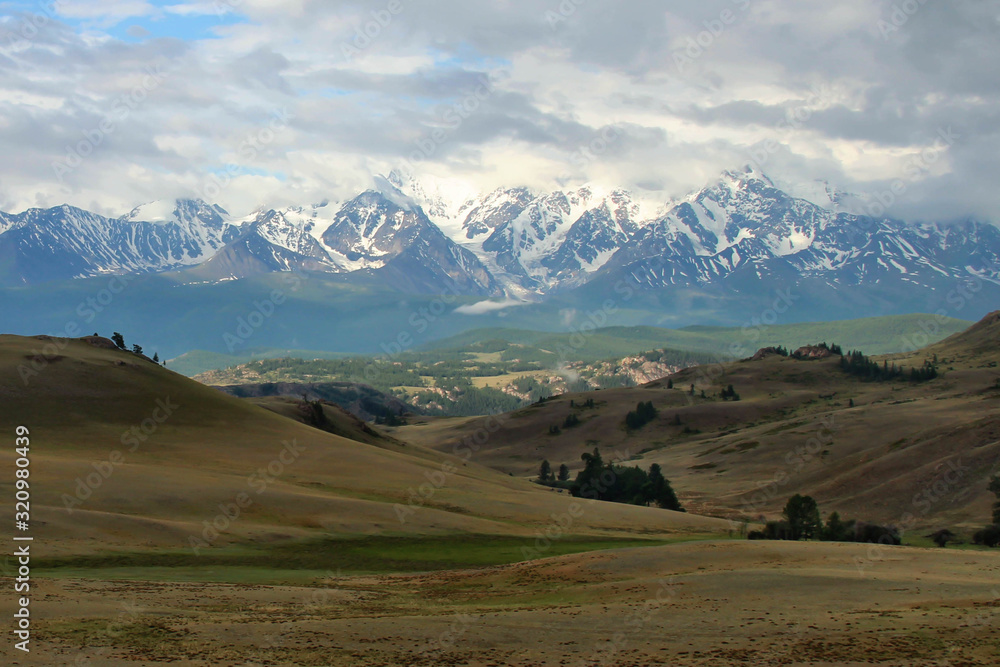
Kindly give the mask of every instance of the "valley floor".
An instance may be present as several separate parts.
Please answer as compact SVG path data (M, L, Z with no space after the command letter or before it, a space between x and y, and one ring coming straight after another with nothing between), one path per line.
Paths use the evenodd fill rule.
M518 564L414 574L352 575L335 573L311 586L163 582L57 578L37 579L34 597L35 648L29 659L13 654L8 641L0 649L4 665L366 665L554 666L559 665L786 665L983 666L1000 664L1000 555L989 552L846 544L702 541L567 555Z

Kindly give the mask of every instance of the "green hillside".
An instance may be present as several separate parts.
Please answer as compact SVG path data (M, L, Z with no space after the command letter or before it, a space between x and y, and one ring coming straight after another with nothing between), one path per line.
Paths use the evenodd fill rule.
M242 354L228 354L203 350L193 350L168 361L169 368L185 376L191 377L210 370L226 368L256 360L284 358L319 359L337 359L348 355L341 353L312 350L303 350L268 348L248 350Z
M543 332L508 328L491 328L469 331L423 346L423 350L454 350L499 341L554 351L561 348L572 349L578 360L595 360L634 354L648 350L666 348L731 356L734 344L739 346L740 355L748 356L761 347L777 345L793 348L826 340L839 342L844 348L858 348L869 354L886 354L907 351L913 348L932 343L964 330L973 323L952 318L942 321L933 315L911 314L826 322L816 322L754 327L723 327L695 326L673 329L644 326L605 328L579 334Z

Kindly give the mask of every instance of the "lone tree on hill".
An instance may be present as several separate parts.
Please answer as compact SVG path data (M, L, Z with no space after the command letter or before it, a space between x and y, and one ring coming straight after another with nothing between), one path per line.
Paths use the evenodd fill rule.
M948 529L943 529L938 531L937 531L929 536L936 545L942 548L946 547L947 543L951 541L955 541L958 536Z
M143 353L143 349L140 345L136 344L133 344L132 348L132 352L135 354L140 355Z
M561 482L565 482L569 480L570 476L570 470L566 464L561 464L559 468L557 479Z
M783 511L783 516L791 529L791 540L812 539L822 530L822 522L816 501L812 497L795 494L787 503Z
M111 339L120 350L126 350L125 342L122 334L118 332L114 332Z

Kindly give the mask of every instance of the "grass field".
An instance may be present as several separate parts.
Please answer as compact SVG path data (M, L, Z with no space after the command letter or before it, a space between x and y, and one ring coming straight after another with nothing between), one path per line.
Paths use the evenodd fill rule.
M928 383L865 383L843 373L834 359L804 361L775 357L678 372L667 382L590 393L592 409L575 395L554 398L495 420L424 418L407 427L372 432L344 412L331 411L327 431L307 426L294 399L239 400L123 352L77 342L41 359L42 340L0 336L0 409L6 421L31 427L33 653L27 657L0 643L0 663L14 665L265 665L538 667L580 665L720 667L731 665L989 666L1000 663L1000 554L970 546L929 547L930 528L980 526L991 507L983 482L1000 458L999 315L923 353L898 358L912 364L937 353L943 376ZM814 542L761 542L733 538L737 524L710 515L774 514L789 493L814 493L824 511L879 520L912 509L914 494L935 486L956 456L969 471L928 503L930 509L903 535L907 546ZM542 457L570 462L594 447L640 465L660 462L689 512L572 499L526 480ZM629 432L622 418L641 398L659 409L656 421ZM833 435L806 459L800 451L825 424ZM574 410L583 423L551 436L547 428ZM232 519L218 518L242 492L254 500ZM45 361L25 393L18 366ZM9 555L0 563L1 585L10 587L15 565ZM754 499L784 469L789 477L760 503ZM156 422L134 450L123 438ZM723 401L717 392L731 382L743 400ZM174 407L162 421L150 416L163 401ZM0 614L10 617L14 600L4 595ZM12 466L12 451L1 450L0 466ZM462 444L477 443L469 456L455 455Z
M42 560L36 563L36 575L41 577L135 580L207 581L237 583L284 582L301 584L320 580L331 570L348 575L428 572L507 565L537 558L618 549L650 547L719 538L715 533L681 535L668 539L604 539L572 535L536 544L534 537L465 534L428 537L400 536L368 536L330 538L228 547L197 555L188 550L118 552Z
M241 583L40 579L35 622L44 630L45 664L74 664L81 659L104 665L172 663L191 666L259 664L383 667L389 665L541 666L601 664L629 667L663 664L690 667L720 667L733 664L834 666L876 664L886 667L957 665L985 667L1000 661L1000 642L994 629L1000 618L1000 559L994 554L895 547L871 554L866 545L710 541L574 554L509 565L432 572L367 575L317 571L306 585L263 585L249 572ZM11 665L34 664L11 654L7 643L0 650Z

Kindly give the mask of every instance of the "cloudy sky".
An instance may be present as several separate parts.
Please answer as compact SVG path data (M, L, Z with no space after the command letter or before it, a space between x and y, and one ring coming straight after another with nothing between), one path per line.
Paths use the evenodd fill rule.
M0 209L11 212L65 202L116 216L151 199L202 196L240 215L264 204L278 206L342 199L372 185L373 176L397 169L483 191L514 184L549 190L586 182L629 188L642 199L662 202L703 186L724 170L754 162L781 184L807 184L817 178L872 198L896 188L890 214L906 218L976 216L1000 221L1000 0L911 0L834 2L814 0L561 0L377 0L350 2L339 0L42 0L0 2Z

